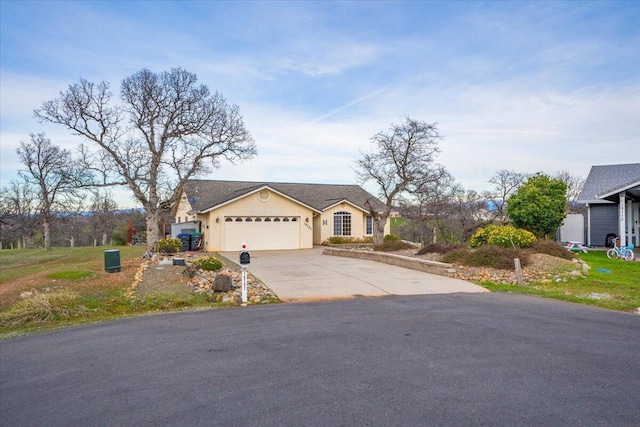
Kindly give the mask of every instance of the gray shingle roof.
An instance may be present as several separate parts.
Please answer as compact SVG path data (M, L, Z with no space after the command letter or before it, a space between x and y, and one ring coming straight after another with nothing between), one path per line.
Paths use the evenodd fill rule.
M631 164L605 165L593 166L592 167L583 187L582 191L577 201L583 203L604 202L604 200L598 198L598 197L640 181L640 163L633 163Z
M250 193L266 186L320 212L337 203L345 200L366 211L365 202L370 199L379 211L385 207L383 203L358 185L312 184L235 181L201 180L189 180L185 183L184 190L192 206L195 211L204 211Z

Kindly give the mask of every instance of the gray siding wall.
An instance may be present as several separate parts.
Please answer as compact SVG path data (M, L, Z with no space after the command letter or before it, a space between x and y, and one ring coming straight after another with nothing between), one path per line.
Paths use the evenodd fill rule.
M612 233L618 234L618 204L605 204L601 205L590 205L591 239L591 245L596 246L604 246L607 234Z

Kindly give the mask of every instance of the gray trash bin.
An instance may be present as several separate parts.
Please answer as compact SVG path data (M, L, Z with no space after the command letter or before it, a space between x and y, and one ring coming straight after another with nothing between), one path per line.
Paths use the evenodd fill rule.
M202 233L198 232L195 232L191 234L191 245L190 250L193 251L197 251L200 249L199 247L202 237Z
M105 271L109 273L119 272L121 271L120 252L119 250L107 250L104 254L104 259Z
M176 236L181 240L182 245L180 250L181 252L185 252L190 250L191 240L191 235L188 233L181 233Z

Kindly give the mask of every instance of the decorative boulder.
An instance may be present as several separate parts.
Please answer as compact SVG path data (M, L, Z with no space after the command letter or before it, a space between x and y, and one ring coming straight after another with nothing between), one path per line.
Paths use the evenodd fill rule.
M215 276L213 286L213 290L216 291L226 292L231 290L232 286L232 280L230 275L222 272Z

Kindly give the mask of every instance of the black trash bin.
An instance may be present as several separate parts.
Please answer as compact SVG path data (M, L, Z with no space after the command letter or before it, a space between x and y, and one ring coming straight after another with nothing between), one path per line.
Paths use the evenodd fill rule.
M106 272L110 273L119 272L121 271L120 252L119 250L107 250L104 254L104 267Z
M190 250L191 240L191 235L188 233L181 233L176 236L182 241L181 252L185 252Z
M202 238L202 233L198 232L193 232L191 235L191 249L192 251L196 251L201 250L199 246Z
M618 236L614 233L608 233L605 240L605 247L614 247L614 241L617 237Z

